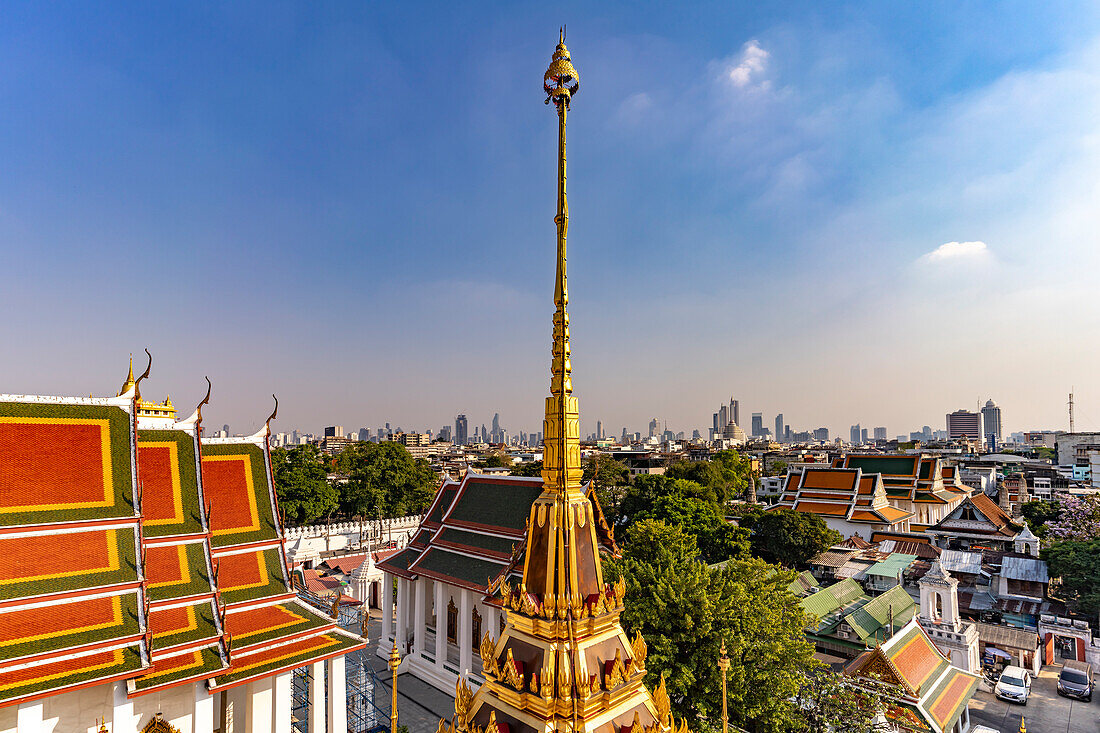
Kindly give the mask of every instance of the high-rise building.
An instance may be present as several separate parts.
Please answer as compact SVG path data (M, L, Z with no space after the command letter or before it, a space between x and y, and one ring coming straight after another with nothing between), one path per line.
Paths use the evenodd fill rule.
M982 422L982 413L961 409L946 415L946 422L947 432L949 440L966 439L984 441L985 437Z
M598 441L604 439L604 431L602 421L597 420L596 429L596 437Z
M654 417L649 423L649 437L657 437L659 429L659 423L658 419Z
M880 440L884 441L887 440L887 429L881 426L874 428L874 438L876 441Z
M713 424L712 437L716 438L720 437L721 429L719 418L719 413L713 413Z
M761 437L763 434L763 422L762 413L754 412L751 417L751 433L752 437Z
M726 405L722 405L719 410L717 423L717 432L722 433L730 421L730 411Z
M984 424L984 433L986 440L992 444L999 444L1002 440L1002 432L1001 409L992 399L989 399L981 411Z
M468 443L468 421L465 414L459 414L455 420L454 432L456 445L464 445Z
M827 442L829 439L829 432L828 428L824 427L820 427L813 430L813 439L816 441Z
M740 426L739 411L739 401L734 399L731 397L729 405L729 420Z
M440 428L439 434L439 439L445 442L452 442L453 432L451 425L445 425Z
M861 427L860 433L861 443L865 444L869 442L868 439L868 430Z
M358 441L369 441L370 433L369 429L365 427L361 427L358 432Z
M500 427L499 413L495 413L492 420L491 437L491 442L496 443L500 443L504 442L503 439L501 425Z
M343 426L329 426L324 428L324 437L336 437L340 438L344 437L344 431Z
M861 427L859 424L851 425L850 432L850 443L854 445L861 443Z
M777 441L782 441L785 439L784 422L784 417L783 413L778 413L775 419L775 429L774 436Z

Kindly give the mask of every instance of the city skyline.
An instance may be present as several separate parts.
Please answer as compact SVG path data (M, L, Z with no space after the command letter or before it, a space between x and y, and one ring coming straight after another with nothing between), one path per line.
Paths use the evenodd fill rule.
M1087 275L1100 263L1091 241L1100 219L1093 200L1100 158L1094 143L1100 103L1100 15L1091 3L885 10L867 2L844 14L806 6L633 10L566 6L499 10L487 24L468 8L441 8L438 25L424 30L411 8L363 8L301 14L294 6L212 9L22 7L0 33L6 116L0 123L0 149L9 175L0 183L0 248L12 277L0 292L5 350L0 392L111 395L124 375L126 356L148 346L157 358L145 391L188 412L214 382L207 423L257 429L279 394L279 429L383 423L439 428L464 411L479 425L498 410L506 425L537 427L547 371L552 159L533 143L552 131L529 80L545 64L542 30L568 20L572 36L589 51L585 82L600 90L577 123L572 293L575 385L612 436L658 416L676 431L706 430L714 405L732 390L745 414L783 412L785 425L846 435L849 425L886 426L891 438L993 398L1004 411L1004 431L1067 428L1065 401L1074 386L1079 432L1098 428L1100 390L1086 333L1100 322ZM457 66L481 76L478 113L468 109L452 76ZM1043 333L1044 349L1018 349L1020 332Z

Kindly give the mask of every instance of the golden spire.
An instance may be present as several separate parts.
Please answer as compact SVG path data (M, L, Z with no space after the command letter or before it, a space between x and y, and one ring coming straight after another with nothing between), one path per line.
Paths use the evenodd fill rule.
M557 231L557 258L555 282L550 396L546 398L544 424L543 492L533 505L530 517L523 581L525 590L548 602L561 603L563 608L579 608L583 601L604 589L591 506L583 491L577 398L572 395L567 284L567 250L568 208L566 188L566 119L571 100L579 88L579 78L564 42L564 27L543 83L547 103L553 102L558 116L558 159L556 227Z
M132 352L129 359L129 368L128 375L121 388L117 396L121 396L135 386L135 380L133 372L132 359Z

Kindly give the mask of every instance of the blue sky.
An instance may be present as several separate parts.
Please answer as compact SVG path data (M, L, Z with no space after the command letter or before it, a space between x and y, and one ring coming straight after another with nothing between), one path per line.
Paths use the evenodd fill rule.
M541 102L541 78L563 21L582 85L570 118L570 285L575 381L586 433L599 417L615 433L658 416L675 429L705 428L720 401L737 395L745 412L783 413L795 428L887 425L890 435L942 422L944 413L993 396L1004 408L1007 428L1063 427L1065 393L1076 387L1079 426L1100 427L1095 274L1100 263L1100 11L1094 3L602 3L563 3L546 9L528 4L299 3L231 4L6 4L0 34L0 252L7 276L0 290L0 392L104 394L121 382L127 353L149 346L157 360L147 391L190 405L201 397L207 374L216 388L208 421L250 431L268 412L271 391L282 399L280 429L328 424L437 427L464 411L478 424L497 411L510 429L538 429L548 380L553 252L555 117Z

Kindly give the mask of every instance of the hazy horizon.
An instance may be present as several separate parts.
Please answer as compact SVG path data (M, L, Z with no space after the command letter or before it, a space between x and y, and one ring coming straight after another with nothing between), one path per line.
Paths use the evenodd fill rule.
M769 428L780 410L792 429L886 426L890 439L926 425L943 430L945 413L995 400L1003 409L1004 431L1067 428L1066 393L1075 389L1077 430L1100 429L1100 377L1095 372L1100 309L1093 288L1100 247L1100 7L1087 2L824 6L711 3L646 8L566 2L549 9L522 6L340 7L292 3L199 7L185 3L157 7L29 5L11 8L0 34L0 162L0 249L5 267L0 393L113 395L125 376L127 356L149 347L155 358L145 397L172 400L186 415L214 381L206 427L255 431L280 396L279 431L391 426L435 430L463 412L479 427L497 412L510 432L539 430L549 377L554 241L555 115L542 104L541 79L563 21L582 84L569 116L570 307L574 376L584 435L601 419L610 436L661 418L674 431L706 430L721 403L737 397L744 425L758 411Z

